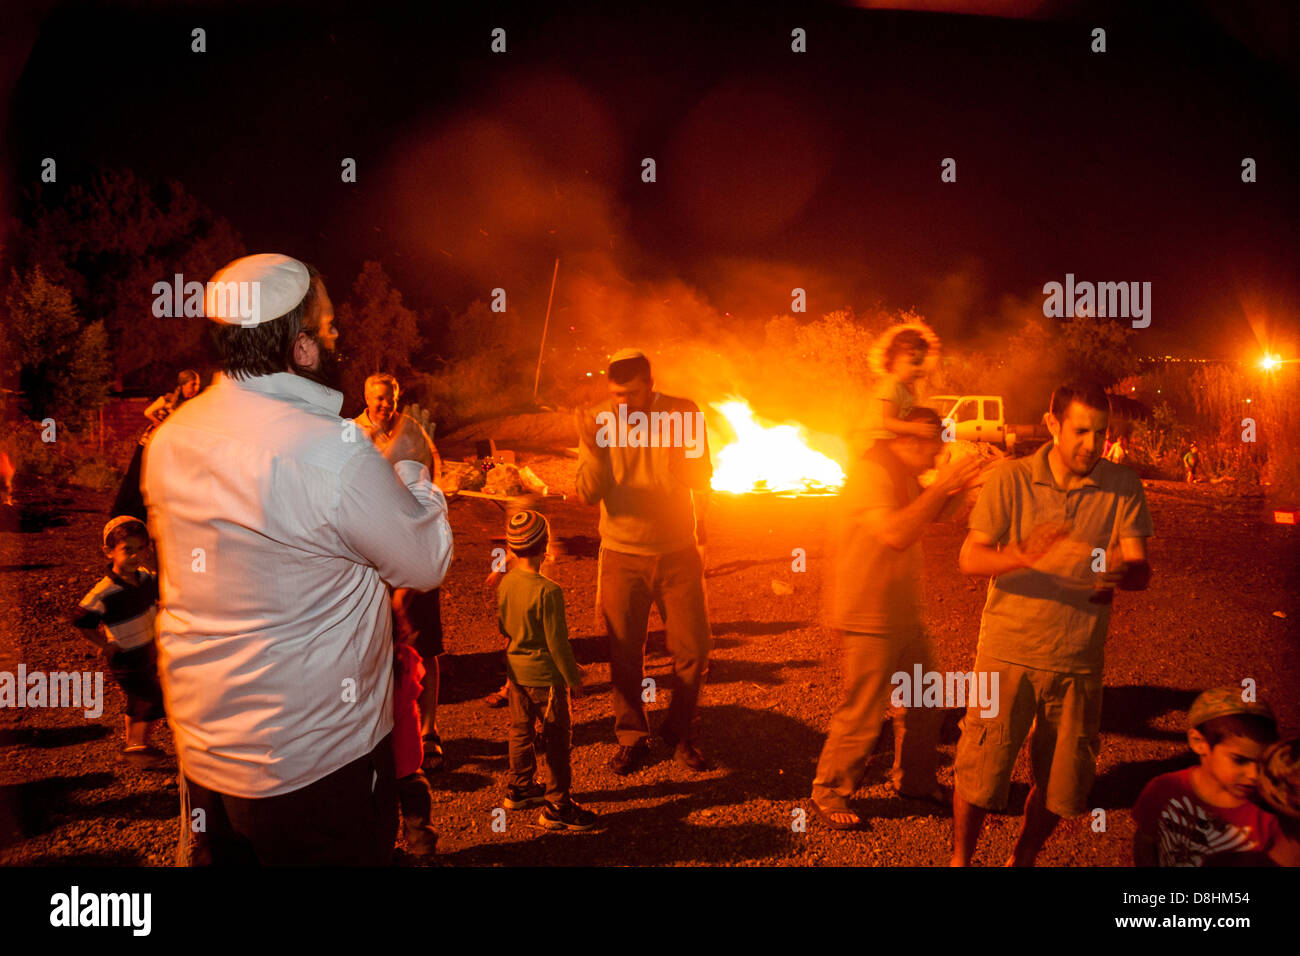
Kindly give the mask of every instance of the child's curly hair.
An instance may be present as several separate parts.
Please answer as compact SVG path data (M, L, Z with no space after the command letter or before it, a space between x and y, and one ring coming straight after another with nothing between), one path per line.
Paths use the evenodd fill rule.
M869 355L869 363L872 371L877 377L887 375L893 363L900 355L915 351L922 352L924 373L928 375L937 367L941 349L941 340L925 322L918 320L893 325L878 338Z

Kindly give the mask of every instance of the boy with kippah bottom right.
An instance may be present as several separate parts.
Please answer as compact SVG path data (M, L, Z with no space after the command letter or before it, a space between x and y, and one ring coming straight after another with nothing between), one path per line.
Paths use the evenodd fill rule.
M597 815L579 806L571 797L571 725L569 688L580 695L584 675L574 658L568 638L563 592L557 583L539 573L548 553L549 523L539 512L524 509L508 519L506 544L517 559L498 585L499 628L509 642L506 655L510 721L509 752L509 790L504 805L510 810L542 805L537 823L545 829L587 831L596 827ZM540 749L549 780L545 788L534 780Z
M1189 713L1188 743L1200 759L1199 765L1155 777L1143 790L1133 810L1137 828L1132 849L1136 866L1217 866L1300 865L1300 846L1284 834L1274 814L1252 802L1260 779L1260 764L1267 748L1277 739L1277 726L1271 709L1261 701L1243 701L1241 688L1226 687L1207 690L1196 699Z

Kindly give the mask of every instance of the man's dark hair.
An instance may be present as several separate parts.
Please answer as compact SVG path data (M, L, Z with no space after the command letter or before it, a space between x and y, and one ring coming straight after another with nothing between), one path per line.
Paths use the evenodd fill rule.
M1196 728L1206 739L1212 748L1231 737L1243 737L1263 745L1271 744L1279 738L1275 722L1264 716L1256 714L1232 714L1207 721Z
M1071 402L1077 402L1093 409L1110 412L1109 396L1101 385L1092 381L1075 381L1059 386L1053 393L1050 404L1050 412L1058 421L1062 421Z
M942 430L943 424L942 419L935 410L924 406L915 406L899 418L903 422L917 422L934 425ZM891 441L896 441L902 438L914 438L918 436L906 435L899 435L891 439L879 439L876 444Z
M285 316L251 327L215 322L212 335L223 370L230 377L240 379L289 371L292 367L292 348L300 332L316 337L318 330L312 323L316 317L321 275L312 265L306 265L311 279L308 290L302 301Z
M942 419L935 409L923 406L915 406L899 419L905 422L914 422L919 423L932 424L941 428L942 426Z
M112 529L106 538L105 547L111 550L132 536L143 539L146 543L150 541L150 537L146 525L141 521L134 519L123 522Z
M626 384L637 378L642 378L649 382L651 375L649 360L642 355L610 363L608 371L609 378L617 384Z
M894 336L886 350L884 358L884 365L887 370L900 355L918 350L923 358L929 350L929 344L921 333L914 329L905 329Z

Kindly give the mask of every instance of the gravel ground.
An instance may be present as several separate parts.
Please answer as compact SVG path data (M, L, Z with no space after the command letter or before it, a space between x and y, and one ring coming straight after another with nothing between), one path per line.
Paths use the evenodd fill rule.
M661 746L645 770L623 779L604 766L614 749L607 658L595 622L596 512L571 499L544 503L565 552L549 573L565 588L576 655L595 672L592 693L574 703L574 797L603 817L603 831L555 835L532 827L534 812L507 813L504 833L492 827L506 765L505 714L480 702L503 678L493 592L482 584L503 534L504 511L490 500L455 499L450 508L458 553L442 597L447 643L439 720L450 767L433 779L442 865L943 865L949 856L950 810L892 797L884 778L893 748L888 726L857 799L871 829L855 833L830 832L808 813L807 829L798 829L825 729L840 692L839 653L833 637L818 621L828 500L719 496L710 518L707 582L715 644L703 705L703 747L719 767L698 776L675 765ZM1104 829L1084 820L1063 825L1040 858L1047 865L1127 865L1132 828L1129 808L1147 779L1190 763L1183 732L1186 710L1199 689L1252 677L1292 733L1300 727L1296 616L1298 528L1272 525L1262 497L1153 481L1147 487L1158 535L1149 548L1156 575L1149 592L1118 595L1107 648L1102 750L1092 803L1105 811ZM169 865L175 848L177 802L174 775L130 769L119 761L122 697L106 675L106 708L99 720L58 709L0 711L0 864ZM0 515L0 670L99 669L95 656L64 615L103 572L96 541L112 496L65 488L19 490L19 507ZM985 582L961 577L955 564L963 526L934 525L925 536L927 617L940 670L968 670L973 660ZM1028 786L1028 766L1022 754L1007 814L991 814L976 862L997 865L1009 854ZM520 459L557 490L572 492L573 459L523 454ZM670 671L661 624L653 615L646 674L667 683ZM959 712L945 714L939 781L949 786ZM794 548L806 549L807 571L791 571ZM650 715L654 729L668 700L662 692Z

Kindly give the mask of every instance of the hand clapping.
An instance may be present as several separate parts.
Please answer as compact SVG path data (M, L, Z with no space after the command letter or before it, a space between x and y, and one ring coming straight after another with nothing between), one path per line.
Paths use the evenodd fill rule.
M432 469L433 451L428 435L430 416L428 411L421 409L419 405L411 404L406 407L401 414L398 426L386 438L377 436L376 446L389 462L395 464L399 461L408 460L417 462Z

